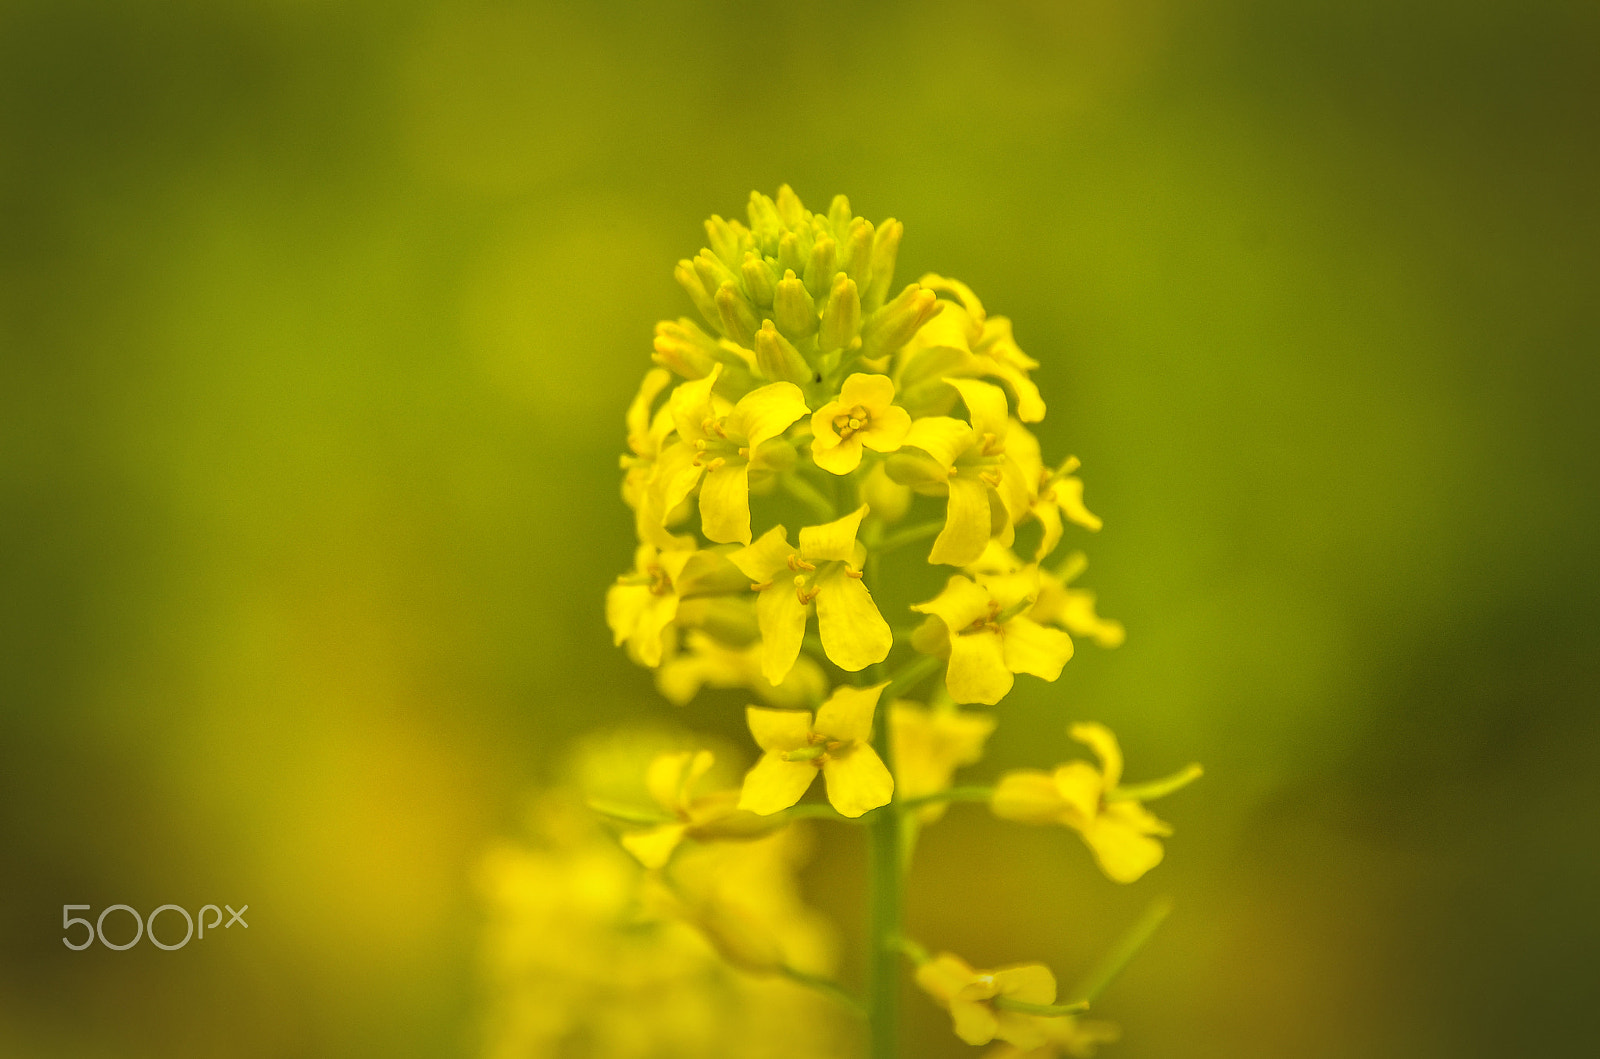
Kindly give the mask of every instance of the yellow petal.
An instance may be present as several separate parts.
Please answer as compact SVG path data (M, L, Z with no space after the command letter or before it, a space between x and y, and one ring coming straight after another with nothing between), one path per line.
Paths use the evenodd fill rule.
M646 607L653 598L648 586L616 584L608 588L605 603L606 619L614 637L614 646L620 646L632 636Z
M1042 527L1041 539L1034 556L1036 561L1042 560L1052 554L1062 538L1064 528L1058 507L1052 503L1042 503L1034 506L1033 513L1040 522Z
M788 542L785 528L781 525L773 528L751 544L729 556L730 561L754 583L764 583L772 581L781 571L788 571L788 558L796 552Z
M949 1006L951 1012L954 1032L963 1041L972 1045L984 1045L994 1040L999 1027L995 1013L987 1004L971 1000L957 998L952 1000Z
M996 440L1005 438L1008 431L1009 416L1005 392L997 386L977 380L950 377L943 380L957 389L968 409L970 422L975 435L981 437L986 434L993 435Z
M1059 630L1040 626L1026 617L1018 616L1005 623L1003 639L1005 666L1014 673L1025 673L1049 681L1057 680L1065 664L1072 656L1074 648L1070 637Z
M1032 963L997 969L992 972L997 994L1027 1003L1047 1005L1055 1002L1057 991L1057 981L1049 968L1042 964Z
M887 681L870 687L862 688L840 685L818 710L814 727L817 732L837 741L871 743L873 719L878 700Z
M763 641L762 673L769 683L776 685L784 680L794 665L802 646L809 608L799 601L793 582L780 579L760 593L757 602L757 618Z
M849 474L860 465L864 435L858 432L845 439L839 439L836 434L829 441L826 434L815 434L811 450L813 461L820 467L836 475Z
M893 382L886 376L878 374L854 373L845 380L837 403L845 410L859 405L865 407L874 419L885 409L891 405L895 394Z
M687 443L679 442L667 447L658 459L651 480L651 489L658 493L663 522L689 495L700 481L705 468L695 463L695 450Z
M1038 389L1025 372L1006 364L996 362L990 369L990 373L1002 379L1010 385L1016 396L1017 402L1017 417L1024 422L1033 423L1041 421L1045 414L1045 405Z
M982 334L986 316L984 307L973 291L964 282L932 273L928 273L921 277L919 282L922 286L939 292L951 294L959 299L969 321L968 342L972 343L978 341Z
M841 567L818 581L816 602L819 630L824 650L831 661L846 671L855 672L885 660L893 643L892 632L861 580L846 575Z
M620 836L620 843L646 868L657 869L666 864L672 853L681 842L687 829L683 823L668 823L644 830L625 833Z
M991 808L996 816L1018 822L1040 825L1054 824L1058 821L1062 807L1062 801L1053 776L1039 770L1027 769L1007 773L1002 776L991 797Z
M1123 758L1116 736L1105 726L1095 722L1080 722L1072 725L1068 732L1071 738L1089 747L1100 760L1105 789L1109 790L1119 785L1123 769Z
M762 815L768 815L784 810L796 804L814 780L818 770L812 763L786 761L776 754L765 754L747 774L743 785L738 808Z
M953 574L938 596L926 602L912 605L910 610L938 617L952 634L959 632L990 613L991 598L989 593L965 576Z
M864 504L848 515L823 525L802 527L799 537L799 550L802 557L812 563L826 560L849 561L854 557L856 538L860 523L868 508Z
M890 802L893 790L893 781L889 771L876 752L868 743L859 742L829 755L823 766L829 801L841 815L854 818Z
M1100 812L1101 798L1107 788L1102 774L1087 762L1073 761L1058 767L1050 777L1061 808L1061 822L1080 828L1088 825Z
M674 391L669 400L676 429L685 442L692 442L706 436L704 423L708 420L716 418L716 410L712 396L712 391L722 372L722 366L719 362L704 378L683 383Z
M912 423L901 446L920 449L933 458L947 471L953 467L957 458L971 446L973 438L972 428L966 423L952 417L942 416L927 416Z
M659 806L670 811L676 811L687 802L689 788L703 776L713 763L711 752L702 750L698 752L687 751L658 754L647 767L645 779L646 789Z
M643 454L651 448L650 440L652 417L652 406L657 397L671 382L671 373L656 367L647 372L636 395L627 409L625 416L629 446L636 453Z
M731 434L745 437L752 450L764 442L781 434L798 419L809 412L800 390L791 382L777 382L756 389L740 399L728 418L727 427Z
M956 703L996 704L1012 689L1014 676L1004 663L1004 652L1000 636L991 630L952 636L951 652L946 675L947 690Z
M874 411L870 428L859 435L866 446L877 452L886 453L898 450L903 443L912 425L911 417L906 410L897 406L889 406L879 411Z
M728 463L709 471L702 482L699 504L703 533L714 542L750 544L751 540L749 502L749 463L742 461Z
M1160 863L1164 855L1163 844L1116 816L1103 815L1080 832L1104 873L1113 881L1121 883L1132 883Z
M969 565L981 556L990 538L991 518L987 484L975 478L957 474L948 481L949 492L945 526L935 541L929 556L929 563L959 566Z
M746 712L748 725L754 740L763 751L775 754L781 754L807 746L812 729L812 715L809 711L776 709L748 706Z

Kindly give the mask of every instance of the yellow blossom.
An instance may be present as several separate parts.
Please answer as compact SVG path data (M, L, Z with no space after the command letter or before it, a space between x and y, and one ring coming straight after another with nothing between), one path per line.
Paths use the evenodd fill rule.
M647 542L636 549L635 571L622 577L607 591L606 616L617 646L627 643L630 654L640 663L653 668L662 662L664 634L677 616L682 602L692 597L736 591L738 584L728 582L728 576L739 574L724 555L714 551L683 548L662 551Z
M1117 1042L1121 1036L1120 1029L1113 1023L1096 1020L1083 1020L1071 1015L1051 1017L1031 1016L1044 1040L1041 1045L1025 1049L1009 1043L998 1044L984 1055L982 1059L1093 1059L1100 1044Z
M1087 636L1102 648L1115 648L1124 642L1126 634L1121 622L1099 618L1096 609L1096 595L1092 591L1071 587L1071 582L1087 568L1087 559L1081 551L1071 553L1054 572L1038 567L1036 599L1025 615L1038 624L1059 626L1074 636ZM1024 563L1013 552L996 541L992 541L984 553L967 571L980 584L998 583L1036 567Z
M1013 457L1030 487L1032 498L1029 505L1029 513L1040 521L1043 530L1034 558L1041 561L1055 550L1063 534L1063 518L1092 532L1102 529L1103 521L1087 509L1084 503L1084 482L1074 474L1082 464L1076 457L1068 457L1058 468L1051 470L1044 465L1038 441L1024 430L1015 430L1007 437L1007 450Z
M902 352L895 379L913 403L912 411L933 410L948 406L947 377L995 377L1006 383L1015 396L1019 419L1029 423L1043 420L1046 407L1028 373L1040 364L1022 352L1015 341L1009 318L988 316L978 298L964 283L929 273L920 279L921 288L955 295L959 303L940 302L944 309L923 325Z
M948 416L930 416L914 421L902 445L926 453L926 459L900 458L890 463L890 474L917 490L948 495L945 526L935 541L929 559L931 563L964 566L978 559L996 528L1008 535L1012 524L1028 513L1032 498L1028 477L1007 452L1007 438L1013 431L1004 392L994 385L968 379L953 378L945 380L960 393L969 411L970 424Z
M997 998L1003 997L1029 1004L1048 1005L1055 1003L1057 985L1053 973L1042 964L1025 964L990 970L976 970L954 954L942 953L917 967L916 983L951 1013L955 1035L968 1044L981 1045L999 1039L1024 1048L1034 1048L1044 1043L1038 1017L1002 1008L992 1002Z
M883 454L898 449L911 425L911 418L905 410L893 404L894 386L887 376L857 373L847 378L838 397L819 408L812 416L812 456L819 466L837 475L849 474L860 465L863 446Z
M755 815L738 809L739 791L730 790L704 795L695 795L692 790L713 765L713 754L703 750L697 752L685 751L660 754L648 766L645 780L648 794L668 817L655 825L620 835L621 844L647 868L660 868L669 860L673 852L686 837L701 840L754 838L770 829Z
M1050 773L1029 769L1005 774L995 790L990 804L996 816L1025 823L1065 825L1077 831L1090 848L1104 873L1115 882L1132 883L1161 862L1164 852L1158 837L1171 835L1171 828L1144 808L1139 798L1156 797L1186 785L1202 773L1196 764L1164 780L1130 789L1119 789L1123 763L1119 744L1110 730L1096 723L1079 723L1070 728L1072 738L1090 747L1102 763L1098 769L1084 761L1067 762Z
M825 779L829 801L842 816L855 817L890 802L895 782L871 744L873 716L885 683L866 688L840 686L818 710L814 722L811 712L766 709L752 706L747 709L748 725L763 755L746 776L739 807L765 816L793 806L810 786L819 770Z
M775 527L749 546L729 556L732 562L750 578L752 588L758 592L757 611L763 642L763 672L770 683L783 682L800 653L809 614L814 604L822 646L830 660L847 671L858 671L887 657L893 635L861 579L865 550L855 538L866 509L865 504L847 516L820 526L801 528L798 549L789 544L785 527Z
M890 706L891 733L893 741L896 787L902 799L913 799L948 789L955 769L980 761L985 741L996 727L996 720L988 714L958 710L947 702L932 708L925 708L911 702L897 701ZM918 818L925 823L934 822L942 816L947 807L946 803L936 802L919 807Z
M788 708L796 708L820 702L827 692L827 682L820 666L809 657L801 654L787 676L775 686L762 673L763 646L758 640L743 647L729 646L702 632L691 631L684 637L684 650L664 659L656 673L656 685L661 694L676 705L685 705L695 697L703 686L724 689L748 687L770 705Z
M1011 690L1016 673L1026 673L1053 682L1074 651L1067 634L1040 625L1024 614L1038 593L1037 569L1031 565L1012 575L985 578L981 584L961 574L950 577L944 590L931 601L914 605L912 609L930 616L913 635L913 644L925 653L949 658L944 681L951 696L958 703L996 704Z
M712 541L723 543L751 543L749 492L751 470L773 470L771 452L762 452L763 445L778 438L808 410L799 388L788 382L773 383L748 392L731 407L712 391L722 371L719 364L705 378L680 384L671 399L672 416L680 439L670 457L663 456L664 475L658 475L662 510L669 513L699 485L699 505L703 534Z
M647 374L626 413L627 443L631 454L620 457L620 464L625 472L622 488L623 499L634 512L636 531L640 540L660 548L685 547L693 543L691 539L674 537L666 528L674 513L663 509L665 491L651 487L658 477L658 467L667 439L675 429L670 407L666 402L652 411L656 399L671 382L670 373L654 368Z

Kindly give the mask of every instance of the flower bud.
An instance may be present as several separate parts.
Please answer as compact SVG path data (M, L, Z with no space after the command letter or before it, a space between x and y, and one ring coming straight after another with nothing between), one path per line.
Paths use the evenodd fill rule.
M837 270L837 245L834 239L825 236L816 240L804 273L805 287L816 297L824 297L831 289L834 276Z
M788 228L797 228L806 223L810 216L804 208L800 199L789 185L785 184L779 188L776 200L776 207L779 218Z
M819 352L826 353L849 346L856 338L860 322L860 303L856 282L843 273L838 273L835 278L829 298L822 315L818 343Z
M756 237L764 243L771 238L776 238L782 229L783 225L775 205L770 197L752 190L747 209L751 227Z
M709 374L716 360L716 342L688 318L681 318L676 321L662 321L656 324L652 360L688 379L699 379Z
M866 357L879 357L896 351L908 341L920 327L940 311L940 305L934 292L913 283L907 286L896 299L881 308L868 319L862 329L863 352Z
M730 266L739 261L744 249L745 237L749 233L736 222L729 222L714 214L705 224L711 250L722 261Z
M718 313L714 304L691 261L685 259L679 261L674 270L674 278L686 292L697 309L710 326L720 326Z
M804 272L810 251L809 242L803 247L799 236L793 232L785 232L779 241L778 268L788 271L792 271L798 275Z
M892 283L898 249L903 232L903 224L892 218L885 221L876 229L871 254L871 277L863 291L863 307L865 312L872 313L882 306Z
M724 332L731 340L745 347L752 346L759 319L749 301L740 293L736 284L730 280L721 284L716 293L716 305Z
M776 287L774 303L774 317L778 329L792 341L799 342L816 332L818 323L814 300L792 270L788 270Z
M802 385L808 384L813 381L813 371L795 347L774 326L772 320L764 320L755 335L755 350L758 369L764 377L772 381L786 381Z
M746 290L753 301L760 307L770 307L773 302L777 278L772 269L756 251L747 251L743 258L741 270Z
M837 233L842 233L848 231L852 221L849 200L844 194L838 194L832 199L828 213L828 220L833 230Z
M851 222L838 265L862 286L866 285L870 278L872 267L871 255L874 238L874 229L871 223L864 218L857 217Z

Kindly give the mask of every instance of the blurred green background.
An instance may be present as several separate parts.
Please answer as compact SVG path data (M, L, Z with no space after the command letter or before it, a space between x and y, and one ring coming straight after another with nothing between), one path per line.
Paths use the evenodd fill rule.
M472 1054L477 1013L475 863L488 840L519 833L526 791L554 777L575 734L642 717L740 738L737 697L706 697L676 715L608 642L601 594L631 558L631 522L616 494L622 411L647 363L651 323L689 311L669 271L702 244L699 221L789 181L814 208L843 191L860 214L905 222L901 282L932 268L967 280L1042 362L1046 452L1084 458L1090 507L1106 518L1086 581L1131 632L1121 651L1081 650L1058 684L1019 683L985 768L1064 758L1067 719L1100 718L1121 733L1136 780L1201 759L1207 778L1159 807L1178 827L1165 865L1129 889L1103 882L1071 835L1006 826L964 807L927 835L911 911L917 933L983 964L1042 958L1073 978L1159 893L1179 910L1099 1008L1126 1029L1114 1057L1588 1055L1600 933L1596 352L1600 238L1600 8L1582 3L1277 3L1077 0L964 4L345 4L264 0L223 5L7 2L0 13L0 1052L19 1056L431 1056ZM174 953L64 949L60 905L250 903L249 924ZM850 927L860 850L841 839L812 873L811 892ZM918 1056L967 1055L929 1004L907 1002Z

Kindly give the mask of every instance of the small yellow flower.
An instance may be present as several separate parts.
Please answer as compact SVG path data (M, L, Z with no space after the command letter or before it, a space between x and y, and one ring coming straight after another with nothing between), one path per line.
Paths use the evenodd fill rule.
M891 733L893 741L896 785L902 799L912 799L948 789L955 769L980 761L985 741L997 725L996 719L987 714L957 710L947 702L929 709L907 701L897 701L890 706ZM936 802L918 808L918 818L926 824L938 820L947 808L947 804Z
M1113 1023L1095 1020L1083 1020L1073 1016L1043 1017L1032 1016L1045 1042L1036 1047L1024 1049L1012 1044L999 1044L984 1055L983 1059L1084 1059L1093 1059L1100 1044L1117 1042L1121 1037L1120 1029Z
M646 787L652 799L670 818L658 824L621 835L620 841L646 868L656 869L662 867L685 837L700 840L756 838L770 830L759 818L738 808L739 791L730 790L704 795L695 795L692 790L711 768L714 758L708 750L664 753L653 759L646 771Z
M680 440L675 446L671 461L662 456L668 472L657 480L663 492L660 508L669 513L698 486L702 531L713 542L750 544L749 490L751 470L771 470L761 446L779 437L808 410L799 388L788 382L772 383L749 392L730 407L712 391L722 371L719 364L705 378L681 384L671 398L672 414Z
M1084 761L1069 762L1048 773L1038 770L1020 770L1003 775L990 801L995 815L1023 823L1064 825L1077 831L1090 848L1104 873L1115 882L1132 883L1161 862L1165 851L1157 838L1171 835L1171 827L1154 816L1140 803L1140 797L1157 797L1186 785L1202 773L1196 764L1164 780L1129 790L1119 789L1123 763L1119 744L1110 730L1096 723L1079 723L1070 728L1072 738L1090 747L1101 761L1099 770Z
M1005 1010L990 1002L999 996L1031 1004L1048 1005L1055 1002L1057 986L1053 973L1042 964L1025 964L990 970L976 970L954 954L942 953L917 968L916 983L951 1013L955 1035L968 1044L983 1045L997 1039L1025 1048L1036 1048L1045 1041L1036 1016Z
M1055 550L1063 534L1063 518L1092 532L1098 532L1104 522L1084 505L1084 482L1073 473L1082 465L1076 457L1070 457L1054 470L1045 467L1038 441L1025 431L1014 431L1007 439L1007 448L1031 487L1032 497L1028 512L1040 521L1043 531L1034 558L1041 561Z
M719 551L684 548L661 550L646 542L637 547L634 572L624 575L607 591L606 616L617 646L627 643L630 655L641 664L653 668L661 664L665 635L687 599L736 592L742 584L728 579L741 574Z
M1080 551L1071 553L1054 572L1040 568L1037 572L1037 595L1032 607L1026 611L1027 617L1040 624L1058 626L1075 636L1092 638L1099 647L1110 649L1121 645L1127 636L1121 622L1099 618L1096 609L1096 595L1092 591L1070 587L1070 583L1088 567L1085 555ZM980 584L1001 583L1032 568L997 541L992 541L978 561L968 567L968 573Z
M899 363L896 381L914 402L913 411L922 412L925 403L931 410L948 406L947 376L1000 378L1015 394L1018 417L1026 423L1042 421L1046 407L1028 373L1040 364L1020 350L1013 336L1009 318L988 316L978 298L964 283L929 273L919 281L922 288L954 295L960 304L942 301L943 310L926 322L906 346Z
M652 412L656 399L671 382L670 373L654 368L647 374L626 413L627 441L631 454L620 457L620 464L625 473L622 488L623 499L634 512L637 533L640 540L660 548L680 548L692 545L692 539L675 537L666 529L673 513L663 509L664 491L652 486L658 479L667 440L675 428L668 402Z
M788 675L777 685L770 683L762 673L763 648L759 640L744 647L731 647L698 630L686 633L683 651L665 659L656 672L656 685L661 694L676 705L687 705L704 686L721 689L750 688L770 705L786 708L799 708L820 702L827 694L828 684L820 666L808 656L801 655Z
M981 584L963 575L953 575L937 598L910 608L931 616L913 635L913 644L924 653L948 657L945 684L952 698L959 703L997 704L1012 688L1016 673L1026 673L1053 682L1073 653L1072 639L1059 630L1044 627L1025 615L1038 591L1037 568L1030 566L1011 576L985 578Z
M748 725L763 755L746 776L738 807L768 816L794 805L810 786L819 771L824 775L829 801L841 815L854 818L890 802L895 782L871 744L873 716L885 683L866 688L840 686L818 710L814 721L810 712L766 709L752 706L747 709Z
M959 391L969 411L970 424L948 416L930 416L915 421L901 444L927 454L928 460L901 459L891 462L890 473L915 489L948 494L945 527L934 542L929 562L963 567L979 558L997 526L1008 535L1012 524L1027 514L1033 499L1027 475L1007 453L1007 439L1013 432L1004 392L994 385L969 379L952 378L944 380Z
M911 425L911 418L905 410L893 404L894 386L887 376L856 373L847 378L838 397L819 408L812 416L812 456L817 465L837 475L849 474L860 465L863 446L881 453L893 452L899 448Z
M770 684L781 684L799 656L810 611L815 606L822 645L829 659L842 668L854 672L885 659L892 644L892 633L862 581L861 568L866 550L855 540L860 523L868 508L864 505L851 514L824 525L801 528L798 549L789 544L785 527L775 527L749 546L729 556L732 562L750 578L752 588L758 592L757 613L763 641L763 672Z

